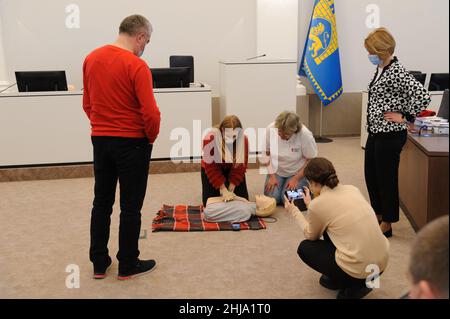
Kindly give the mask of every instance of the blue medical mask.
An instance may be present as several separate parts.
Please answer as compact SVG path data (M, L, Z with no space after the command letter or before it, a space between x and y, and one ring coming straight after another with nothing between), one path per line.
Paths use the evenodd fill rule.
M370 62L375 65L378 66L383 64L383 61L378 57L380 56L374 55L369 55L368 57Z

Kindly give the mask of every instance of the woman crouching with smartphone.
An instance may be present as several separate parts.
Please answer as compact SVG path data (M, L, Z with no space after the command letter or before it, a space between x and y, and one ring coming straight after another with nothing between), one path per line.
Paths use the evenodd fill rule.
M374 276L373 269L379 269L379 275L384 271L388 263L389 243L380 228L373 210L371 206L356 187L351 185L341 185L331 162L324 158L315 158L310 161L305 168L304 173L310 188L304 187L304 200L308 210L305 217L296 206L285 197L285 208L296 220L304 231L305 240L301 242L298 248L298 255L307 265L322 274L319 283L326 288L339 291L337 299L358 299L367 295L372 290L366 286L366 278ZM311 200L311 191L315 198ZM319 239L323 236L323 240Z

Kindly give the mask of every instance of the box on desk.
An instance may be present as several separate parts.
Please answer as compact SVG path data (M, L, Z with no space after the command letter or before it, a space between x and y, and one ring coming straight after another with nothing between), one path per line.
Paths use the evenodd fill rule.
M440 124L433 126L433 133L435 134L444 135L448 135L449 133L449 123L443 123L441 124Z
M427 130L431 133L441 135L448 135L449 133L449 125L448 120L438 117L435 116L431 117L420 117L416 118L414 125L419 128L427 127Z

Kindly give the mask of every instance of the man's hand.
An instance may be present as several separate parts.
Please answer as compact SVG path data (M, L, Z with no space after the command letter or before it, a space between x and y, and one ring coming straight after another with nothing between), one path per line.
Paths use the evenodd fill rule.
M305 186L303 187L304 191L304 202L307 208L308 206L309 208L309 205L312 199L311 200L311 196L310 191L308 187Z
M273 173L271 176L270 174L269 180L265 188L265 192L268 193L272 193L278 186L279 188L279 183L275 175Z
M286 189L291 190L296 190L300 179L296 176L295 176L291 177L291 178L286 185Z
M389 122L399 123L403 123L406 121L401 113L393 112L385 112L384 115L384 119Z

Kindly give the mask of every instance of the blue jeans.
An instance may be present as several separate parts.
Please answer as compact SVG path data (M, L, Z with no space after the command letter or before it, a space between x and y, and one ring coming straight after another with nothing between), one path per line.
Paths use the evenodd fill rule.
M266 185L267 185L269 181L270 175L267 175L266 178L264 189L264 195L272 197L276 199L278 205L283 205L284 203L284 195L286 191L286 187L288 183L292 178L294 176L288 177L282 177L276 174L275 173L275 177L276 177L279 184L276 188L271 191L273 192L266 192ZM308 181L304 178L298 182L296 189L303 189L304 186L308 186Z

